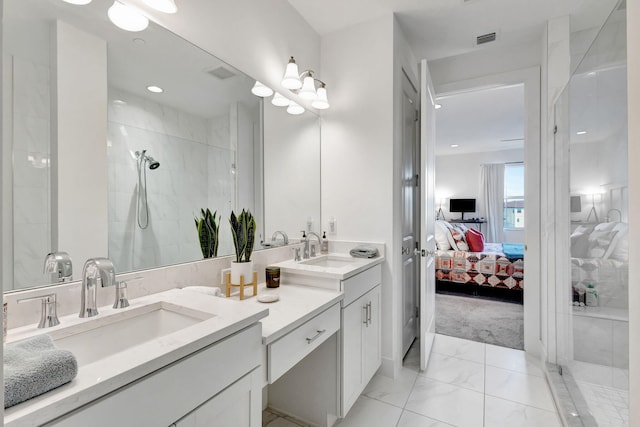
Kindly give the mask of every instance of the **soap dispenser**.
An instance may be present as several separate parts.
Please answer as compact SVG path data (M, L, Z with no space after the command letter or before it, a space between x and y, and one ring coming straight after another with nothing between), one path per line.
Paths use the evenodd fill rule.
M326 231L323 232L323 233L321 245L321 254L328 254L329 252L329 243L326 235Z

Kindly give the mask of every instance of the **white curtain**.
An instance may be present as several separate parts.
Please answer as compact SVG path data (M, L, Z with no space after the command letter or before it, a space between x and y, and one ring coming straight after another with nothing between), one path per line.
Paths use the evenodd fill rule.
M487 222L487 229L485 239L488 242L503 242L504 190L504 164L482 164L481 168L480 191L481 211Z

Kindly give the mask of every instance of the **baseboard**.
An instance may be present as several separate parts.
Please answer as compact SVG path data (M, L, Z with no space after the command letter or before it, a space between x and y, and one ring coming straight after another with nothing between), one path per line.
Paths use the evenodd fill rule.
M378 371L378 373L384 376L391 378L395 378L395 360L393 359L382 357L382 362L380 367Z

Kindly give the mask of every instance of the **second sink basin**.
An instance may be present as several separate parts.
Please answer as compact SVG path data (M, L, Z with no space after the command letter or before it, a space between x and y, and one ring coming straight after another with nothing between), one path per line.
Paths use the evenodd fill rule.
M328 255L324 255L306 260L300 262L300 264L309 265L313 265L321 267L334 268L341 268L353 263L353 258L349 257L350 258L345 257Z
M75 356L80 366L92 363L99 360L149 341L172 333L213 317L210 313L202 312L168 302L161 301L131 309L115 314L58 330L50 334L59 348L70 350Z

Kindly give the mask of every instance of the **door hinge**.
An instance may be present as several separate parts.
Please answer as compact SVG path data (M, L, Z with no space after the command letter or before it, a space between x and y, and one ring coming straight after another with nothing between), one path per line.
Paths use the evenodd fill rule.
M419 174L416 174L415 177L415 186L418 187L420 186L420 178Z
M417 319L420 316L419 307L416 307L415 316Z
M554 135L557 134L558 130L558 126L556 125L555 124L553 131Z
M419 112L418 110L414 110L415 112L415 120L416 122L419 121Z

